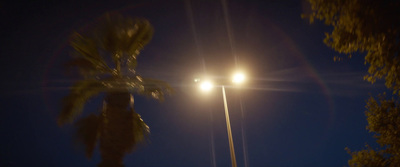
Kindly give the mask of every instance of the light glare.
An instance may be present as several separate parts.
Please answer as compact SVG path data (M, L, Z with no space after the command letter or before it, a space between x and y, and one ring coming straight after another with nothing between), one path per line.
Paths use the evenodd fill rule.
M245 75L242 73L236 73L235 75L234 73L233 80L231 80L235 83L240 83L244 82L245 79Z
M209 91L213 88L213 84L209 81L205 81L203 82L202 82L200 86L201 90L205 91Z

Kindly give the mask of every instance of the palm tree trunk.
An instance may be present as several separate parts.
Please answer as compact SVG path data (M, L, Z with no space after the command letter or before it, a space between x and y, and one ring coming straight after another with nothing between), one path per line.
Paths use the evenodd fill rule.
M100 151L102 160L98 166L101 167L123 167L123 159L126 154L131 151L134 143L133 128L133 120L132 113L129 109L130 94L127 92L121 92L117 93L107 93L105 100L105 104L102 113L102 118L100 140Z
M119 77L121 77L122 72L121 71L121 60L122 56L121 54L123 53L118 53L114 55L114 59L115 63L116 74L115 75Z

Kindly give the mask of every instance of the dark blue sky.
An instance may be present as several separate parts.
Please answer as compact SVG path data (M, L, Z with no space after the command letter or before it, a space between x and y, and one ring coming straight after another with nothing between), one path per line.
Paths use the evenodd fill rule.
M340 62L333 62L333 56L339 55L323 44L324 32L331 29L320 23L311 25L299 16L308 10L306 3L300 0L270 0L260 1L226 0L226 7L218 0L185 1L181 0L161 1L120 1L50 2L46 1L0 2L1 30L0 47L2 75L0 103L2 108L0 120L0 166L57 166L61 167L94 166L99 162L99 154L97 150L92 160L87 160L80 148L74 145L72 140L73 126L57 127L56 118L60 108L60 101L68 92L68 87L77 79L65 73L62 65L69 57L71 49L68 45L69 36L73 31L89 31L95 20L107 11L119 12L126 16L148 18L156 30L153 39L140 54L138 72L144 76L167 80L175 89L175 94L169 97L162 103L146 98L136 96L135 104L136 110L151 128L150 143L127 156L125 160L126 166L145 167L230 166L229 150L220 88L215 88L213 92L206 94L199 92L192 79L205 73L219 81L227 80L236 66L245 70L249 79L241 89L227 88L227 95L238 166L262 167L267 166L345 166L350 157L344 149L360 150L366 142L373 145L373 136L366 131L365 104L369 92L375 94L384 87L379 84L371 85L362 79L367 70L362 55ZM100 98L91 100L86 107L88 112L99 107Z

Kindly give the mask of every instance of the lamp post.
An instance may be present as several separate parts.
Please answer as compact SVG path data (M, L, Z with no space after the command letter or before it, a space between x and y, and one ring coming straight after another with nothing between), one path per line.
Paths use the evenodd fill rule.
M229 115L228 107L226 98L225 87L226 86L222 85L222 92L224 104L225 114L226 123L227 127L228 138L229 142L230 154L231 159L232 167L237 167L236 159L235 154L234 145L232 135L231 126L230 122ZM233 77L233 78L232 82L237 84L242 83L245 79L245 78L244 74L240 73L236 73ZM200 88L204 91L210 91L213 87L213 85L211 81L205 81L201 83ZM199 82L200 81L199 79L195 79L195 82Z
M226 97L225 91L225 87L223 85L222 87L222 91L224 103L225 115L227 127L228 136L230 152L231 159L232 165L232 167L237 167L235 154L233 141L231 129L229 115L228 107Z

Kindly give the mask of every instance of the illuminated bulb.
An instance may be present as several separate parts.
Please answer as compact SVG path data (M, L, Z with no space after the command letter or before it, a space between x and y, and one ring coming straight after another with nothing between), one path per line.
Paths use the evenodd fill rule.
M245 79L245 75L242 73L238 73L233 76L233 80L231 80L235 83L242 83Z
M209 91L213 88L213 84L211 82L207 81L203 82L200 86L201 90L205 91Z

